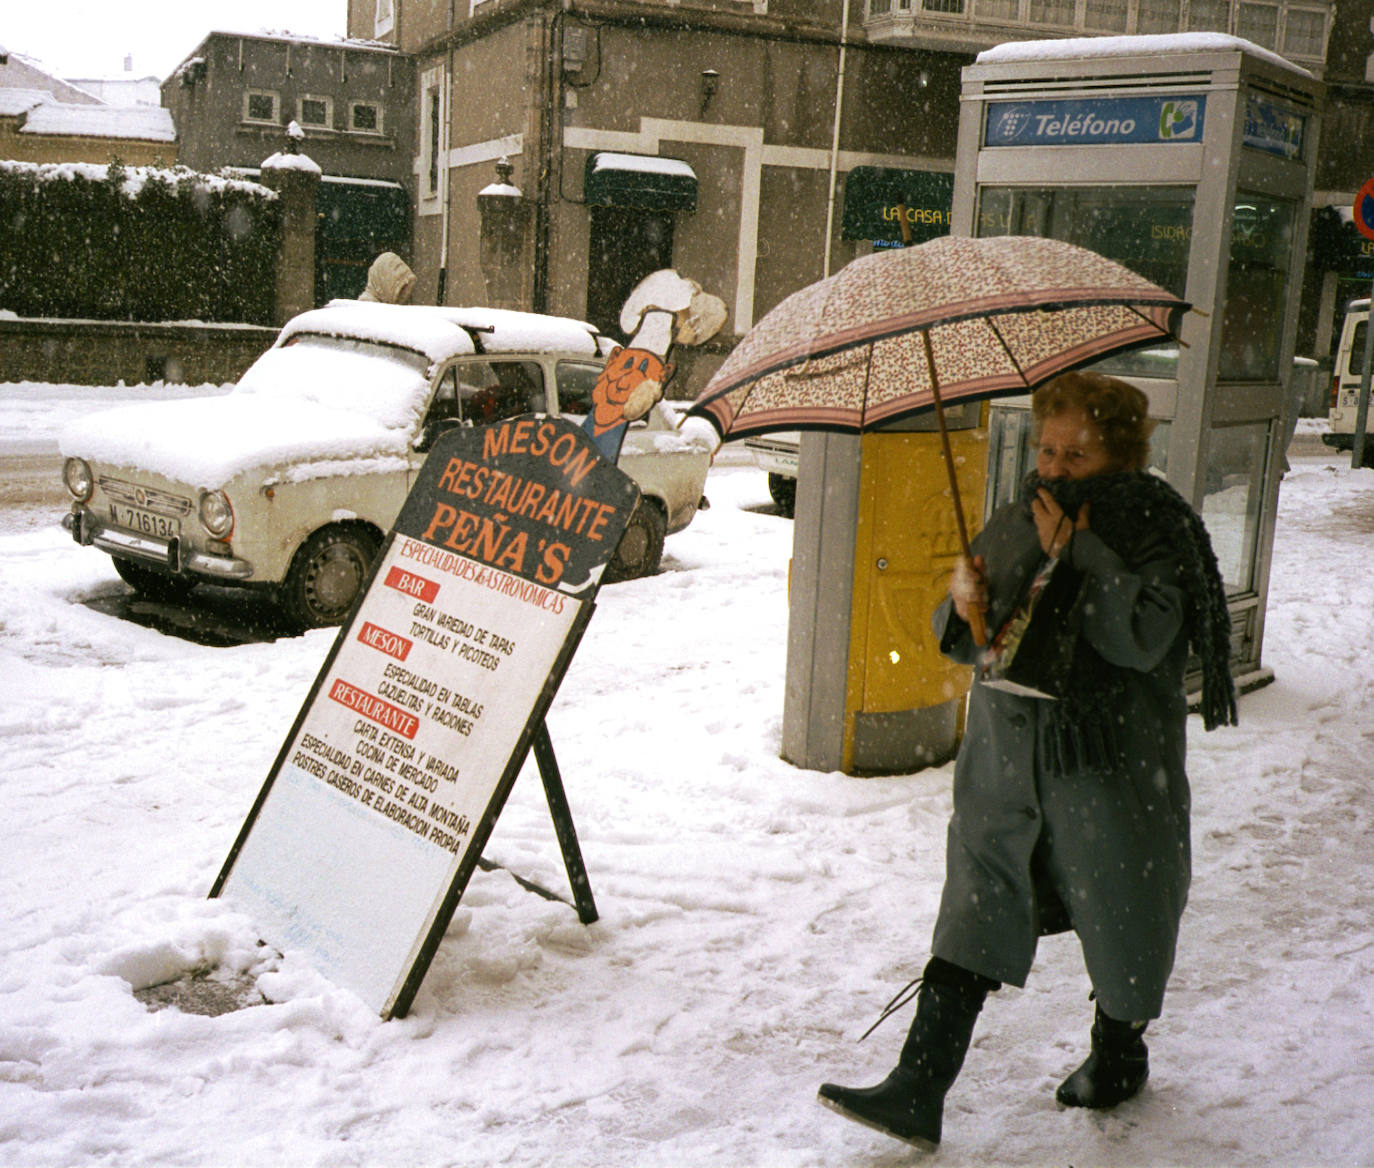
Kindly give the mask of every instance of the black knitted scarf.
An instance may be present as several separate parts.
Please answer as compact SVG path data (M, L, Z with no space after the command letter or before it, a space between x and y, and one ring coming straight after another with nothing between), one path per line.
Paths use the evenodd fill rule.
M1125 472L1072 480L1046 480L1033 473L1023 483L1022 499L1028 505L1040 486L1047 488L1068 516L1075 517L1083 503L1090 503L1089 522L1092 532L1124 559L1145 540L1166 540L1179 556L1182 586L1189 598L1185 628L1191 650L1202 666L1201 712L1205 729L1237 724L1236 695L1230 669L1230 619L1225 589L1208 533L1190 504L1167 481L1145 472ZM1081 636L1077 636L1068 690L1050 709L1041 746L1042 761L1052 772L1063 773L1083 767L1109 767L1119 758L1111 721L1120 714L1125 689L1120 669L1104 660Z

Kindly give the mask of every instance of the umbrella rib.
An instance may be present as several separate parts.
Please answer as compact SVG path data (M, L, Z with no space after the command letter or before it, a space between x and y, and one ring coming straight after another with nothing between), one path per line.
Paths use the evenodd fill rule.
M1027 374L1011 349L1003 335L997 327L994 316L987 316L985 320L989 328L1002 347L1019 378L1025 383Z
M1183 349L1189 347L1176 332L1179 319L1188 311L1199 311L1192 308L1188 305L1180 305L1181 311L1177 311L1177 316L1170 320L1166 335L1173 338ZM1151 327L1156 328L1160 327L1156 321L1142 312L1132 303L1127 303L1123 305L1132 313ZM1200 314L1206 316L1205 312Z

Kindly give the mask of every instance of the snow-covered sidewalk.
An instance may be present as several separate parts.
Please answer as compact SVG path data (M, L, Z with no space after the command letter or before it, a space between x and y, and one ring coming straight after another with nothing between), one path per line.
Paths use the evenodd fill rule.
M923 965L941 882L950 767L879 780L800 771L779 760L791 523L775 515L763 475L740 458L723 458L707 483L713 507L669 542L660 576L608 587L548 720L602 920L583 928L570 908L532 896L501 871L475 875L409 1017L385 1023L298 960L259 948L252 922L205 896L332 641L332 631L227 649L198 646L104 616L82 602L122 590L106 556L74 546L55 524L0 527L0 664L7 834L0 891L5 926L0 981L0 1163L26 1165L695 1166L729 1168L911 1163L917 1154L816 1106L819 1082L877 1080L894 1059L908 1014L854 1044L891 994ZM1029 987L992 997L947 1110L941 1165L1374 1165L1374 925L1369 904L1374 826L1374 472L1354 472L1302 422L1283 488L1264 651L1277 680L1241 700L1241 727L1208 734L1190 724L1196 876L1166 1016L1151 1031L1153 1077L1141 1097L1106 1115L1058 1111L1052 1088L1083 1056L1092 1009L1074 940L1046 940ZM532 767L519 780L486 854L555 890L566 883L540 783ZM133 991L197 968L247 978L269 1003L212 1017L145 1008ZM40 387L0 386L5 432L52 423L12 416Z

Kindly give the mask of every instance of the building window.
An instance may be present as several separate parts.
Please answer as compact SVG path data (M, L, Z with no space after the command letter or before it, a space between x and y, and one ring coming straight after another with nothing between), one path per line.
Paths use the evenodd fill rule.
M1225 33L1229 31L1229 0L1190 0L1188 22L1189 31L1212 31Z
M1239 7L1236 35L1262 47L1272 50L1277 48L1278 9L1275 5L1251 3L1241 3Z
M376 134L382 133L382 113L381 108L378 104L369 102L351 102L349 108L349 129L355 133Z
M394 0L376 0L374 19L374 35L379 37L392 31L394 27Z
M974 14L976 18L1003 21L1014 21L1019 19L1019 0L975 0Z
M330 128L332 124L332 98L313 95L304 95L298 99L297 121L304 127Z
M1031 0L1029 17L1033 23L1072 27L1074 23L1074 0Z
M1138 0L1136 32L1141 35L1177 33L1180 27L1181 9L1180 0Z
M275 92L249 89L244 93L243 120L247 122L277 125L280 121L278 103L278 96Z
M1084 20L1085 26L1090 29L1112 32L1125 32L1127 24L1126 0L1086 0Z
M421 163L423 178L423 195L432 198L439 194L441 157L443 146L441 89L439 84L431 82L423 87L422 94L421 119L420 129L421 137Z
M1324 58L1325 44L1325 17L1323 13L1311 10L1290 8L1286 15L1283 39L1283 51L1285 56L1319 59Z
M963 14L965 10L965 0L923 0L923 9L928 12L955 14Z

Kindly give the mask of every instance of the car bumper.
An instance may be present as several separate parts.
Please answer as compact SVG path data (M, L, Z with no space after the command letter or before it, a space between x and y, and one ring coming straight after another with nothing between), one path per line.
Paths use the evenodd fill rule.
M190 548L178 538L164 539L107 525L87 508L76 506L61 521L63 528L71 533L75 542L84 546L92 546L109 554L160 567L178 575L196 575L210 580L239 581L253 576L253 564L237 557L215 555Z
M798 477L799 454L799 443L776 442L765 439L751 439L745 441L745 446L753 455L757 466L768 473L790 478Z

